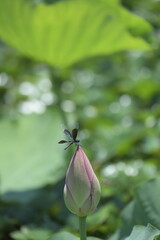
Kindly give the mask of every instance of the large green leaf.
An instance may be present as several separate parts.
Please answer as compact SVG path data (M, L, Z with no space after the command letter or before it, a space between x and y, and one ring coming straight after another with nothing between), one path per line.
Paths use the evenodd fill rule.
M159 178L155 180L152 180L142 185L138 188L137 187L136 193L135 200L126 207L123 212L122 215L125 225L125 231L130 231L133 225L139 224L143 224L145 225L148 223L150 223L158 228L160 228L160 217L159 219L160 211L159 207L160 197L159 191L160 189L160 178Z
M126 236L129 235L134 225L146 225L149 223L156 227L160 230L160 217L159 219L160 213L159 205L160 201L160 193L159 195L160 189L160 178L157 179L153 180L152 180L141 185L141 186L136 189L135 200L130 203L127 206L123 211L122 214L123 223L124 223L122 228L118 230L116 234L111 238L109 239L117 240L122 239Z
M88 0L66 1L60 1L50 5L41 4L31 5L31 1L17 0L0 0L0 37L6 42L17 49L23 54L56 67L65 67L70 65L85 58L101 55L110 54L119 51L129 49L138 49L145 50L150 48L148 44L141 38L135 35L138 28L138 35L149 32L151 28L149 24L143 20L133 15L126 10L116 1L109 0L107 1Z
M148 227L140 226L136 226L134 227L132 232L129 237L125 238L125 240L152 240L156 239L155 240L159 237L160 237L160 230L157 229L150 225L146 226Z
M145 217L150 220L148 221L153 224L157 227L160 228L160 206L159 208L160 200L160 178L159 178L155 180L152 180L139 187L136 192L136 198L144 212Z
M0 142L0 169L1 191L4 192L11 190L25 190L33 188L42 186L48 183L54 183L64 176L66 167L64 163L62 154L63 150L57 143L62 134L60 133L61 129L59 122L59 118L55 111L54 114L47 112L45 114L40 116L36 115L25 116L19 117L18 121L2 120L0 122L0 131L1 135Z

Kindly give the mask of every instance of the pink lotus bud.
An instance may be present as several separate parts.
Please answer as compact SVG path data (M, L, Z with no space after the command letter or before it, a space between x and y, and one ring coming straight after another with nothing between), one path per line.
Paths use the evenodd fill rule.
M80 146L78 146L71 160L66 176L66 183L64 189L64 200L67 207L72 213L76 214L81 217L87 216L88 215L94 212L97 206L100 199L101 188L98 180L86 155Z

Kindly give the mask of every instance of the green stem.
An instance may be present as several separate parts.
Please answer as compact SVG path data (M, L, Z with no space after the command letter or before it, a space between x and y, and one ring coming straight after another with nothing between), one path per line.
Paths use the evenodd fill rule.
M80 236L80 240L87 240L86 235L86 217L79 217L79 226Z

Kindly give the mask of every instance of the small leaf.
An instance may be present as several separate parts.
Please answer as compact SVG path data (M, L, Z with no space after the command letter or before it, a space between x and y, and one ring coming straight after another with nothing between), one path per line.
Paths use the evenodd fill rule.
M48 239L49 240L81 240L79 238L69 233L65 232L60 232L62 233L57 233L53 235L53 236Z
M47 230L41 229L30 229L26 227L22 227L20 231L15 231L11 233L11 237L16 240L46 240L51 234L51 232Z
M102 240L102 239L94 237L87 237L87 240Z
M61 232L61 233L54 234L51 238L47 239L50 240L79 240L81 239L69 233L65 232ZM87 240L101 240L101 239L94 237L87 237Z
M147 227L141 226L135 226L132 231L129 237L125 238L125 240L153 240L156 238L154 237L159 237L160 235L160 230L156 229L156 228L149 224Z

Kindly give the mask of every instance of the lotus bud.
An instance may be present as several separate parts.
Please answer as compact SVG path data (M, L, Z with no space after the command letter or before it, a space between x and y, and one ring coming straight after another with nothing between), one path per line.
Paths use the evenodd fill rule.
M72 213L76 214L81 217L84 217L94 212L98 204L99 203L101 190L99 182L86 155L80 146L78 146L71 160L66 176L66 181L64 189L64 200L67 207Z

